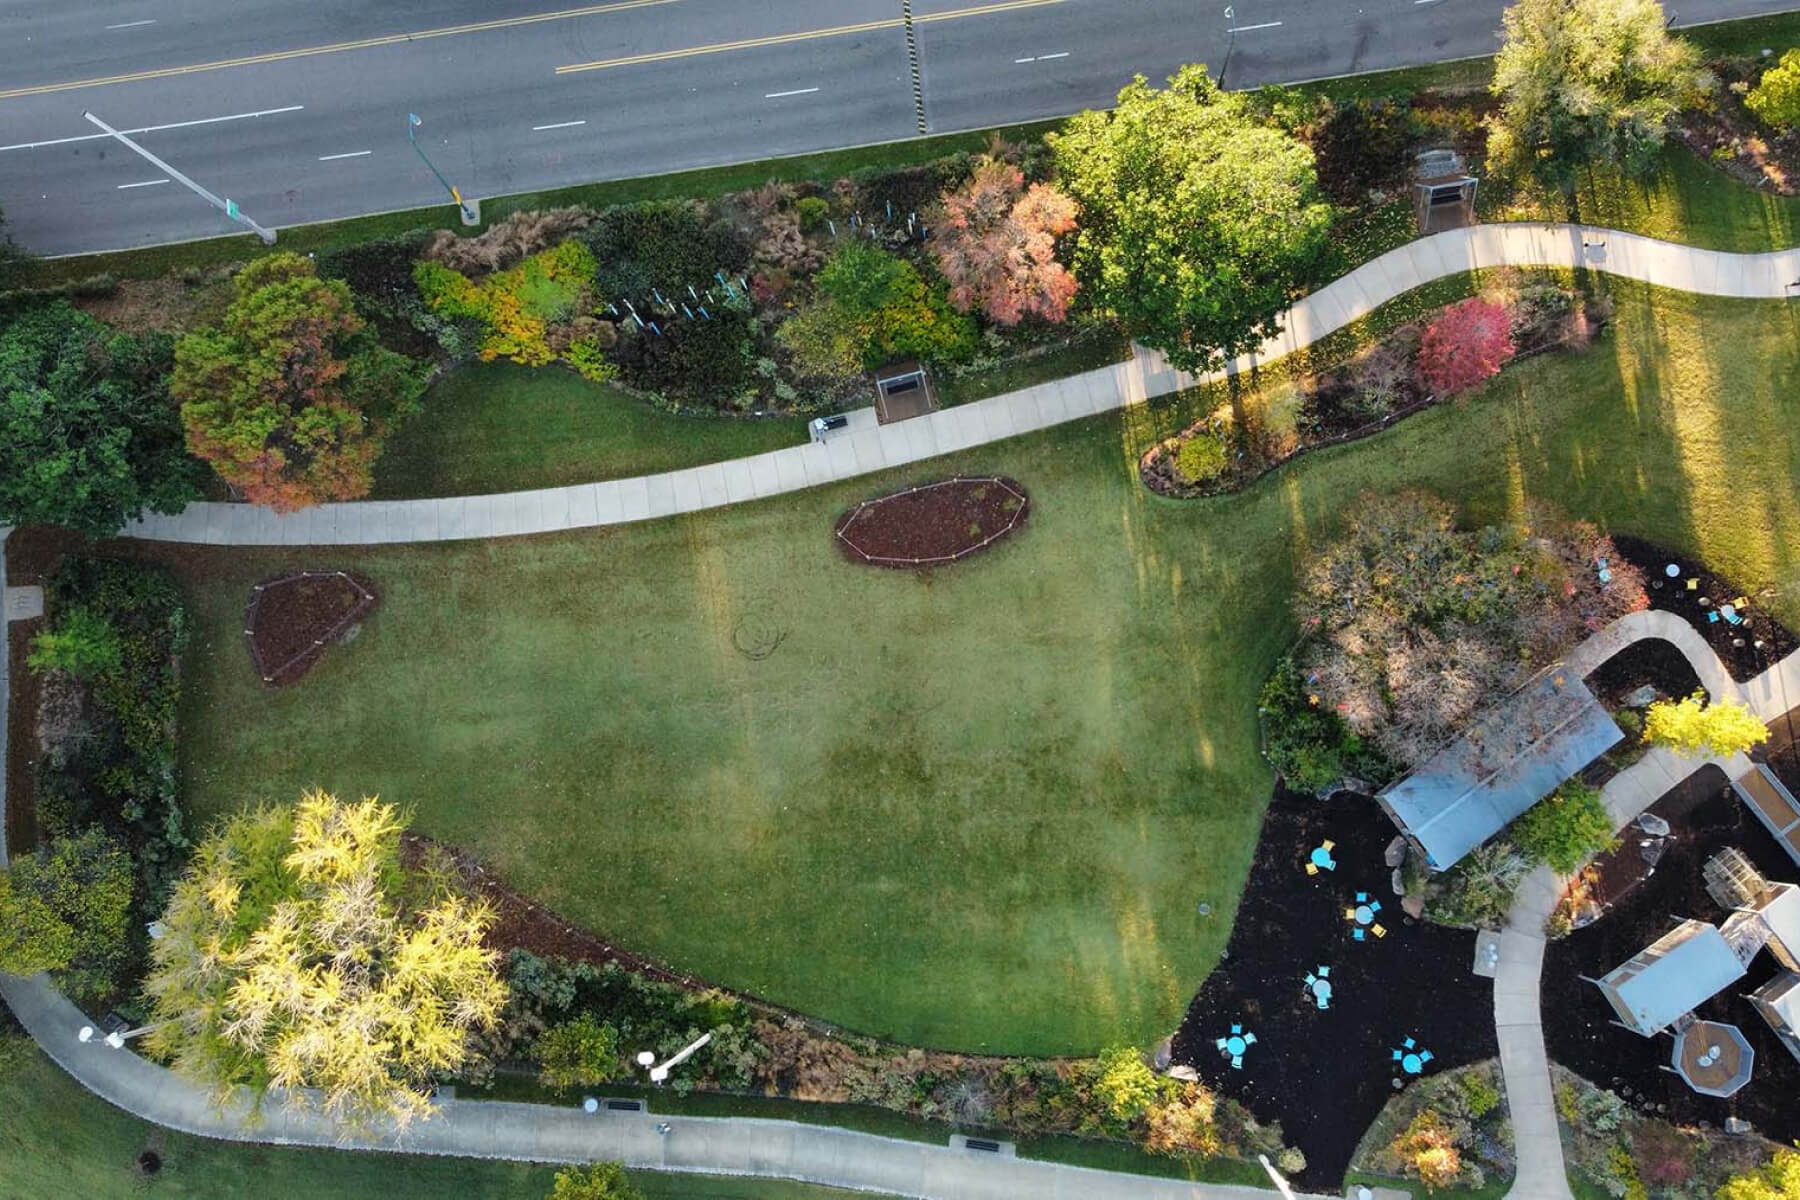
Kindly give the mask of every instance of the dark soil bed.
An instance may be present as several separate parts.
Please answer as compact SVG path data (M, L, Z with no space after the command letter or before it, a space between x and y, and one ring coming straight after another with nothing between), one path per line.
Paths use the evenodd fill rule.
M1635 642L1607 660L1587 677L1586 682L1597 697L1610 711L1621 707L1625 696L1646 684L1656 687L1661 698L1683 698L1702 688L1700 680L1687 658L1673 643L1661 638L1649 638Z
M833 533L840 548L851 561L870 565L909 569L947 564L974 554L1015 533L1029 514L1029 498L1021 484L1005 477L954 477L911 487L899 492L857 504L838 520Z
M289 574L259 583L253 589L245 614L245 633L253 665L265 683L278 687L293 683L311 669L330 647L376 606L377 596L365 578L343 571L308 571Z
M1614 1013L1597 988L1579 977L1598 978L1636 954L1684 917L1719 922L1726 915L1706 893L1701 874L1703 862L1725 846L1737 846L1768 878L1794 881L1800 871L1733 792L1721 770L1707 765L1658 801L1650 811L1670 822L1674 832L1656 869L1600 920L1548 946L1541 992L1547 1046L1553 1059L1600 1086L1617 1091L1639 1109L1682 1123L1706 1122L1718 1128L1729 1114L1748 1120L1765 1136L1785 1142L1800 1136L1800 1066L1742 997L1775 975L1779 967L1765 950L1753 961L1748 974L1696 1010L1702 1018L1737 1024L1756 1052L1751 1084L1728 1100L1699 1096L1666 1069L1672 1048L1669 1037L1645 1039L1613 1023Z
M1173 1061L1193 1065L1209 1086L1244 1103L1261 1119L1280 1122L1287 1141L1303 1150L1309 1166L1295 1182L1314 1192L1338 1191L1360 1138L1395 1092L1392 1053L1409 1035L1434 1054L1429 1073L1496 1056L1491 982L1473 975L1474 934L1412 921L1401 912L1382 853L1397 831L1371 800L1344 792L1326 802L1280 789L1270 805L1225 958L1200 989L1174 1040ZM1344 911L1359 890L1379 900L1386 938L1354 941ZM1236 1022L1257 1036L1239 1071L1231 1068L1214 1044ZM1335 990L1330 1009L1321 1011L1303 989L1304 975L1326 965ZM1335 841L1336 870L1308 877L1302 868L1307 854L1325 838Z
M1763 586L1747 587L1721 578L1697 561L1633 537L1613 535L1617 553L1644 571L1651 608L1676 613L1694 625L1718 654L1735 681L1746 682L1800 646L1800 639L1775 619L1764 605ZM1750 600L1741 626L1707 620L1709 612L1741 595ZM1672 562L1681 569L1675 578L1666 577L1665 567ZM1699 581L1692 591L1685 586L1689 578Z

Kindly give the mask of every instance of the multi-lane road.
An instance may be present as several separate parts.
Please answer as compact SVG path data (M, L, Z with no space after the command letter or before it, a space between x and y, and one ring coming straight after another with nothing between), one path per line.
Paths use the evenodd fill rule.
M0 203L14 238L42 254L66 254L214 235L235 228L163 172L102 135L82 117L88 109L270 227L436 203L444 193L406 142L407 113L421 114L420 143L455 185L477 197L904 138L919 131L900 0L624 0L561 10L523 0L284 0L13 0L0 10ZM1502 0L1233 0L1230 19L1216 0L912 0L925 116L932 133L1054 117L1107 102L1134 72L1158 79L1185 62L1227 63L1232 88L1479 56L1493 52ZM1671 0L1679 25L1786 10L1796 0Z

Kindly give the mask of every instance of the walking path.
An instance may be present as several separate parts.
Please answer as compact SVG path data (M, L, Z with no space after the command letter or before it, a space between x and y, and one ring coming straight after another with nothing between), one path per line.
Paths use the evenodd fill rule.
M1521 882L1501 938L1501 952L1495 975L1495 1018L1502 1067L1513 1126L1518 1169L1508 1200L1570 1200L1540 1012L1540 977L1546 942L1544 929L1560 899L1565 881L1547 867L1539 867ZM1662 638L1674 644L1688 660L1712 698L1744 702L1762 721L1770 722L1800 703L1800 651L1796 651L1745 684L1734 682L1718 656L1688 621L1671 612L1647 610L1629 614L1578 646L1563 663L1573 673L1585 676L1628 645L1643 638ZM1714 762L1734 781L1752 768L1742 753L1723 759L1684 758L1658 746L1608 782L1601 794L1616 827L1620 829L1695 771Z
M1137 403L1226 375L1226 369L1197 377L1173 370L1160 355L1139 349L1132 360L886 426L861 421L825 441L674 472L565 487L467 497L327 504L282 517L261 506L204 502L173 516L151 515L126 527L125 535L163 541L235 545L369 544L502 537L627 523L772 496L896 467ZM1307 346L1410 290L1440 278L1489 267L1585 267L1674 289L1709 295L1781 299L1800 278L1800 249L1750 255L1704 250L1626 233L1566 224L1506 223L1451 230L1415 240L1362 266L1296 303L1283 318L1283 332L1227 368L1239 372Z

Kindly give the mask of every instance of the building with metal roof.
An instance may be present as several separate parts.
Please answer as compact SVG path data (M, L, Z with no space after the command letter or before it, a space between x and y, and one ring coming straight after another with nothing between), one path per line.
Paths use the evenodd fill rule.
M1796 1059L1800 1059L1800 974L1786 970L1748 997L1751 1003L1776 1035L1779 1041Z
M1431 869L1444 871L1624 738L1621 730L1579 677L1559 668L1547 671L1476 719L1459 739L1441 749L1414 772L1381 792L1377 798L1396 824L1421 848Z
M1655 1035L1746 974L1746 965L1718 928L1704 921L1688 919L1596 982L1626 1027L1646 1038Z

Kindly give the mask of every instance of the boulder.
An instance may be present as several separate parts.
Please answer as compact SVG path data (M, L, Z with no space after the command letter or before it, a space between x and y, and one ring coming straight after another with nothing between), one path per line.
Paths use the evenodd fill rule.
M1403 864L1407 856L1408 848L1405 836L1395 836L1387 846L1384 852L1384 865L1393 868L1397 868Z
M1165 1037L1156 1047L1153 1054L1153 1065L1155 1070L1162 1071L1168 1068L1172 1058L1172 1038Z
M1404 896L1401 901L1401 906L1406 915L1416 920L1423 917L1425 906L1425 898L1422 892Z
M1645 833L1655 837L1668 837L1672 831L1669 822L1659 816L1646 811L1640 814L1635 820L1637 827Z
M1166 1074L1170 1078L1188 1082L1199 1082L1200 1078L1198 1072L1193 1066L1185 1064L1178 1064L1168 1068Z
M1646 684L1631 691L1623 697L1622 702L1625 706L1633 708L1640 708L1648 706L1658 698L1658 691L1654 685Z

